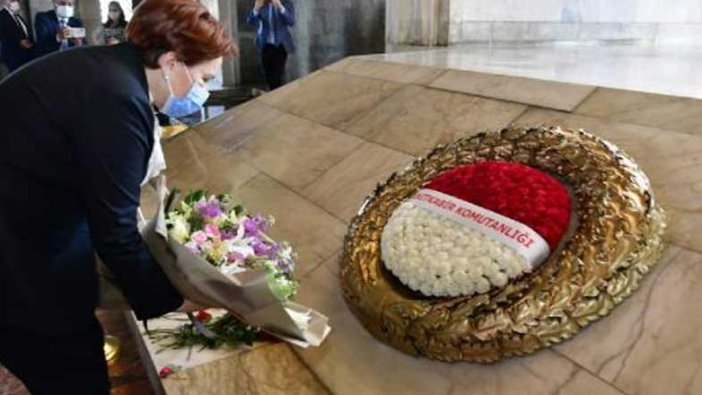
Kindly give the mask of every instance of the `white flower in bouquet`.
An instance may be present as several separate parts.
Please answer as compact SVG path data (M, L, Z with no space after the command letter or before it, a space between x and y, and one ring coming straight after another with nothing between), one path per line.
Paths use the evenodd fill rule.
M169 236L179 243L185 243L189 237L191 232L190 230L190 226L185 216L181 215L174 215L171 220L172 227L169 233Z

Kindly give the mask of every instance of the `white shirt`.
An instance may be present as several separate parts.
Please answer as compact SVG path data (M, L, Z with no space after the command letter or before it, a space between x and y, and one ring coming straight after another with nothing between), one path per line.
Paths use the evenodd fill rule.
M154 127L154 145L149 160L146 175L141 185L143 186L149 181L157 176L166 169L166 162L161 143L161 138L162 130L156 117Z

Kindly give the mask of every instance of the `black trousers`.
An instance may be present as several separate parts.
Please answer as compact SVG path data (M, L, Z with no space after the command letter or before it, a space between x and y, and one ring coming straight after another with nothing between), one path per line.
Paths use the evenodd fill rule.
M67 334L53 334L39 333L29 330L0 325L0 362L10 371L21 380L33 395L65 394L80 395L107 395L111 392L103 348L104 338L102 329L96 318L90 326ZM46 327L52 326L49 321Z
M262 48L261 61L265 79L267 84L271 90L275 89L283 85L283 83L287 58L287 52L283 45L275 45L267 44Z

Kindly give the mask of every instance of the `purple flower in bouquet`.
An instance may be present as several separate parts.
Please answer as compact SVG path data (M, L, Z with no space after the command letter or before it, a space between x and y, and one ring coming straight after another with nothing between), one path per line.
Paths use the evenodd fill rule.
M223 230L221 230L221 240L226 241L230 240L235 238L237 233L235 229L231 230L225 229Z
M200 201L195 204L195 208L203 218L215 218L221 215L222 211L220 203L217 199L212 199L208 201Z
M273 259L275 259L280 251L280 246L276 243L269 247L268 254L268 258Z
M260 239L256 239L253 244L254 253L258 256L269 256L272 249L272 247L267 245L262 241Z
M282 260L278 260L277 263L277 265L281 272L287 275L288 273L289 275L292 271L292 269L290 265L287 261Z
M253 217L247 219L244 221L245 237L253 237L258 236L260 232L265 232L268 228L268 221L262 214L258 214Z

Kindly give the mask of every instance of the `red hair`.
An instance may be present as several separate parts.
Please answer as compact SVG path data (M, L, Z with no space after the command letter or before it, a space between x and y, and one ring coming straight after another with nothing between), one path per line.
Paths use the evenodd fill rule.
M237 50L222 24L214 18L207 8L197 0L146 0L138 6L127 28L128 41L135 45L141 53L146 66L152 68L159 68L158 61L159 57L167 52L173 51L181 61L190 66L224 56L236 54Z

